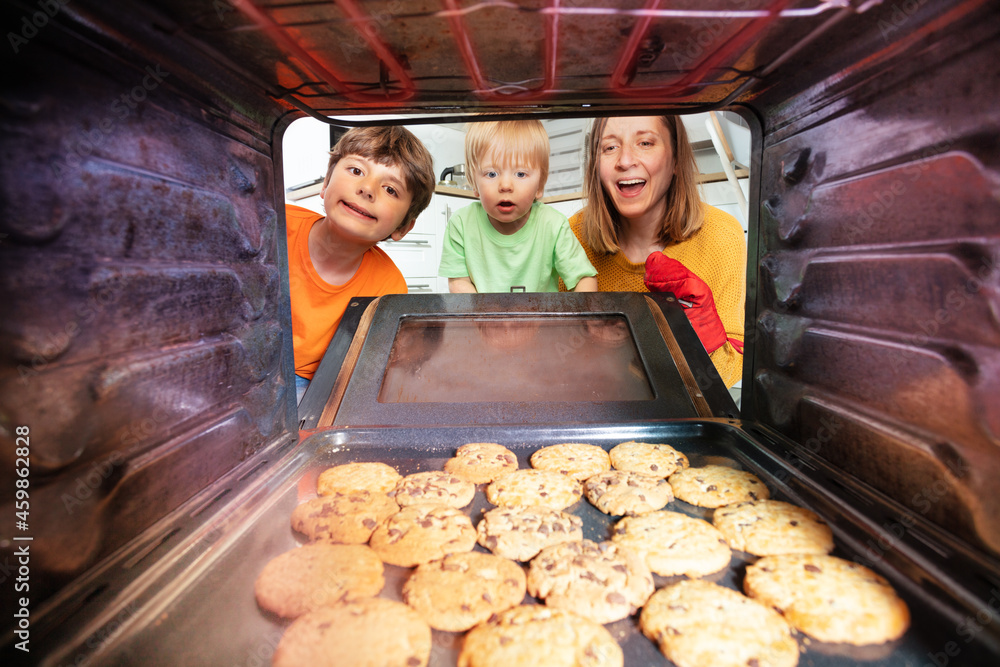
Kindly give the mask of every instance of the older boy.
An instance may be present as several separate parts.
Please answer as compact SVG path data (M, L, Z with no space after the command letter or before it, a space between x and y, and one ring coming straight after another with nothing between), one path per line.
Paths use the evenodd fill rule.
M399 240L412 229L417 217L428 205L434 190L435 179L431 155L417 138L402 127L368 127L349 130L332 149L321 194L326 216L292 205L286 205L286 219L297 400L301 399L327 348L351 299L357 296L376 296L407 291L405 280L391 259L375 244L388 238Z
M554 209L537 201L542 195L548 172L549 142L542 123L533 121L498 121L474 123L465 137L467 172L473 177L474 189L481 201L457 211L448 223L443 246L439 274L449 278L450 292L556 292L560 277L568 289L576 291L597 291L596 272L563 215Z

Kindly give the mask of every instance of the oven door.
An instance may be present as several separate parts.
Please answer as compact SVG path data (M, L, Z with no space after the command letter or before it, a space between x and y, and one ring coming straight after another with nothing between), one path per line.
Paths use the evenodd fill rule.
M628 293L474 294L392 295L380 298L355 334L318 426L566 423L738 416L735 406L678 304L669 296Z

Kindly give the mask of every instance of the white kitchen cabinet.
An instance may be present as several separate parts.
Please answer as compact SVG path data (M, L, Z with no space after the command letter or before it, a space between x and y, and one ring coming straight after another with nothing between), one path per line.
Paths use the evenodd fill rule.
M393 260L406 278L409 293L448 293L448 280L437 275L447 221L455 211L476 201L471 198L435 193L428 208L420 215L413 229L400 241L385 241L378 244Z

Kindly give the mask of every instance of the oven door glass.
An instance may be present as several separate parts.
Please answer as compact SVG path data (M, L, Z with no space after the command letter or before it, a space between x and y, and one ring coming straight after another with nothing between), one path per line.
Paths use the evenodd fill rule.
M394 339L378 396L379 403L559 402L653 400L654 394L626 317L619 315L592 315L530 316L508 317L403 317Z

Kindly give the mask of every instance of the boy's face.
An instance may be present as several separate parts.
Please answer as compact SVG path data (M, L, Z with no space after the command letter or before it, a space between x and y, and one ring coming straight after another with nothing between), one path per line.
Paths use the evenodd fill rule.
M540 171L534 165L514 163L491 149L480 164L478 173L474 174L475 189L493 227L502 234L512 234L524 226L530 213L533 202L543 194L540 185Z
M408 221L401 227L412 200L412 194L407 190L402 171L398 165L387 166L357 155L346 155L335 164L320 194L323 199L328 224L332 226L334 234L342 239L355 242L361 245L372 245L391 236L395 241L400 239L411 229L413 221Z

